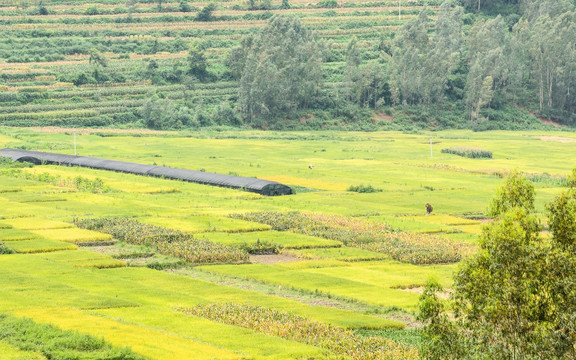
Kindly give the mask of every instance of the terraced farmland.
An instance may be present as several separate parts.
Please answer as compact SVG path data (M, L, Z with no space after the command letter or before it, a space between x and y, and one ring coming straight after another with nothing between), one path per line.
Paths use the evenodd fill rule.
M4 125L29 126L59 125L64 127L141 125L141 109L154 93L165 99L182 101L197 114L210 112L214 107L238 97L238 83L232 80L224 64L230 49L239 44L244 35L256 32L274 14L293 14L319 34L335 55L324 65L329 87L338 87L343 78L343 52L351 35L358 39L358 48L366 59L378 58L378 47L397 27L418 14L426 3L432 16L437 9L438 1L373 1L356 0L308 2L296 0L287 8L278 2L257 1L253 4L236 1L214 1L213 21L196 21L197 15L209 2L176 2L155 3L150 1L74 1L49 0L33 4L26 1L7 0L0 3L0 22L4 35L0 41L0 123ZM188 50L196 46L206 54L210 72L214 74L217 81L202 83L187 75L189 65Z
M334 132L311 133L299 132L273 133L250 131L146 134L87 129L77 136L77 149L82 155L224 173L268 179L282 179L297 191L293 196L266 197L243 191L99 170L48 165L14 168L10 162L0 162L0 315L18 319L28 318L39 324L52 324L61 332L71 330L102 339L109 347L126 348L148 359L289 359L300 358L343 359L416 359L419 323L415 319L419 295L428 278L435 278L449 290L452 275L460 260L475 252L489 202L507 170L517 168L531 178L537 190L537 210L544 222L544 203L564 188L576 154L573 145L576 138L570 133L504 132L480 133L458 131L423 134ZM71 133L0 127L0 146L41 150L54 149L69 154L74 152ZM491 150L492 159L472 159L441 152L442 148L465 144ZM54 179L97 179L108 190L99 192ZM30 355L12 342L13 338L0 338L0 351L14 358ZM302 335L302 327L326 336L326 341L317 341ZM364 184L383 191L364 193L346 190ZM289 331L279 331L278 320L291 325ZM353 343L363 344L355 354L348 346ZM425 203L435 206L431 215L426 215ZM348 339L336 347L334 337ZM434 138L431 157L430 137Z

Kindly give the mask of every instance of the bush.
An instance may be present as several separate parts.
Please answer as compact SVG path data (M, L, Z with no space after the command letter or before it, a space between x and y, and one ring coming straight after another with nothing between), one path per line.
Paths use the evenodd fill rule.
M381 192L384 190L377 188L375 188L371 185L364 185L363 184L355 186L352 185L346 190L351 192L366 193L370 193Z

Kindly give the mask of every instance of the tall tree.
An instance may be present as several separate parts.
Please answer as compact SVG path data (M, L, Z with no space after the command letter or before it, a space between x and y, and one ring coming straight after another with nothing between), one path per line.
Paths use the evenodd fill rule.
M237 65L242 69L241 74L239 94L239 103L241 111L251 123L271 116L296 110L308 108L319 94L322 82L322 76L323 46L314 33L303 25L297 17L277 15L270 19L267 25L251 40L242 43L247 47L238 53Z
M465 100L468 111L469 119L474 120L478 119L481 108L490 104L493 95L502 96L509 82L509 69L513 66L511 62L508 33L504 19L499 16L495 18L478 22L471 28L467 43L467 56L470 69L467 78L465 91L466 95Z
M450 76L459 66L462 59L463 44L462 17L463 13L462 8L453 6L451 1L445 1L441 7L439 17L435 24L435 31L433 36L428 35L431 24L424 11L416 18L405 24L397 34L394 41L394 48L390 65L390 75L394 98L397 103L416 104L423 104L428 105L442 103L445 99L446 92Z

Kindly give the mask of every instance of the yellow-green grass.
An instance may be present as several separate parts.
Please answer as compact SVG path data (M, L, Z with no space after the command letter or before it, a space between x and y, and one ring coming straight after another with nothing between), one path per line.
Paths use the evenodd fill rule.
M32 217L30 218L16 218L3 220L2 222L11 226L18 229L25 230L35 230L58 229L70 228L74 226L72 224L59 221L56 221L38 217Z
M384 254L361 249L346 247L341 247L339 248L320 248L308 249L288 250L284 250L283 253L293 255L305 259L331 259L350 262L359 261L368 261L389 259L389 257Z
M162 331L153 330L92 314L79 310L68 308L52 308L33 308L14 312L15 315L30 318L39 323L49 323L66 330L74 330L98 337L102 337L108 342L115 346L130 347L134 352L159 360L206 359L242 359L241 355L206 344L198 342Z
M52 240L75 243L79 244L84 243L88 243L107 242L112 241L112 236L108 234L100 233L95 231L83 229L73 228L68 228L66 229L57 229L37 230L33 230L32 232L44 238Z
M61 251L39 256L43 259L71 265L75 267L85 267L104 268L125 267L126 263L122 261L112 258L110 256L90 251L83 250L73 251L74 252L66 251Z
M285 267L257 264L234 266L204 266L200 268L205 271L261 281L308 291L315 291L356 300L371 304L383 306L396 306L411 311L416 310L419 295L415 293L401 290L402 287L424 286L429 277L436 277L445 287L450 285L449 278L455 266L432 266L422 267L390 261L382 262L358 263L352 263L344 267L338 266L301 269L290 269Z
M472 225L479 224L481 221L452 216L445 214L437 214L433 213L429 215L423 215L410 217L415 221L426 223L445 225Z
M467 233L474 234L478 235L482 233L483 229L486 225L484 224L477 224L475 225L461 225L455 226L455 229Z
M197 234L196 237L228 245L236 246L249 245L254 245L258 243L269 243L281 249L284 248L290 249L311 248L338 247L343 245L340 241L331 240L299 234L289 232L269 231L257 231L259 232L237 233L228 233L218 232Z
M141 307L128 309L106 309L96 311L110 318L115 318L144 327L160 331L164 331L203 343L207 343L222 349L229 349L235 352L245 354L248 358L265 359L288 359L317 357L323 359L333 358L328 352L309 346L271 336L264 335L257 332L233 326L222 324L193 316L188 316L170 309L163 309L155 307Z
M441 224L443 223L428 222L418 217L406 216L397 217L391 216L370 216L368 219L377 223L384 223L389 225L393 229L399 231L404 231L424 233L433 233L448 232L452 230L452 226Z
M249 291L226 287L178 275L173 275L145 268L122 268L110 269L74 268L74 261L68 262L65 258L78 259L83 258L82 250L27 255L0 255L0 309L12 309L58 305L86 309L139 306L155 306L170 309L180 306L193 306L200 303L221 302L234 302L265 306L294 313L320 321L349 328L376 329L403 326L398 322L338 309L319 306L312 306L295 301Z
M21 350L5 343L0 340L0 355L2 360L47 360L42 354L36 352Z
M234 233L256 231L269 230L270 226L262 224L224 217L197 215L199 216L175 217L150 217L142 218L141 221L149 224L161 226L189 233L215 232L217 231L221 232Z
M50 252L64 250L75 250L77 247L77 245L65 242L58 241L46 239L34 239L30 240L25 240L10 242L9 247L18 253L29 253Z
M32 239L39 238L40 235L29 231L17 229L0 229L0 241L15 241Z
M463 232L459 233L442 234L442 237L453 239L464 242L468 242L470 243L477 244L478 242L479 235L474 233L466 233Z

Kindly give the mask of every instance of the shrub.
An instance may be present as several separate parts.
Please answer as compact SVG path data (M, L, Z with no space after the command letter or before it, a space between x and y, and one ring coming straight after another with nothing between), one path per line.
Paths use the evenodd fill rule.
M371 185L364 185L363 184L355 186L352 185L346 190L351 192L366 193L370 193L381 192L384 190L377 188L375 188Z

